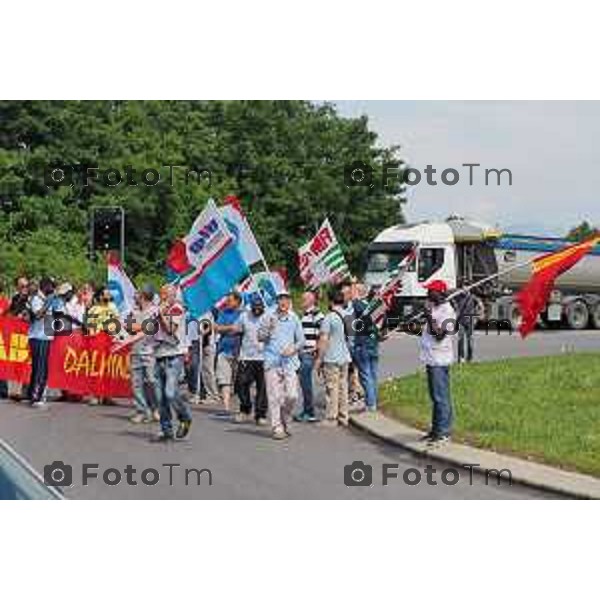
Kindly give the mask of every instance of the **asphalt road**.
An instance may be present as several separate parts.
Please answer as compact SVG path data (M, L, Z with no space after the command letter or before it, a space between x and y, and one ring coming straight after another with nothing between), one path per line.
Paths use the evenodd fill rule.
M261 498L270 499L517 499L547 497L551 495L521 486L497 485L495 478L470 477L468 471L460 471L458 484L449 485L442 482L442 471L449 467L375 441L353 430L330 429L308 424L296 425L291 439L281 443L270 439L268 428L261 429L249 424L237 425L221 418L215 409L197 408L190 439L166 447L149 443L154 427L145 425L135 426L127 421L128 407L53 403L47 411L38 411L7 401L0 403L0 436L12 445L42 473L45 464L58 460L73 466L73 486L65 490L67 498L112 499L206 498L219 499ZM539 332L526 341L507 335L477 334L478 354L483 360L507 356L551 354L574 350L593 350L600 347L600 332ZM381 367L383 377L414 371L417 367L415 339L403 336L388 341L384 346ZM348 488L344 483L344 466L359 460L372 467L373 486ZM397 464L398 479L392 479L386 487L381 484L383 463ZM82 484L82 467L84 463L98 464L98 478ZM405 469L417 469L421 475L421 484L408 486L401 477ZM119 469L122 481L116 485L107 485L101 475L108 468ZM210 469L211 485L208 471L203 472L197 486L197 474L191 470L186 483L185 469ZM156 469L159 482L149 486L156 474L147 472L145 485L140 476L145 469ZM137 471L128 477L138 485L127 485L125 469L128 464ZM425 470L428 465L437 470L429 476L438 485L428 485ZM452 482L453 474L447 473L446 481Z

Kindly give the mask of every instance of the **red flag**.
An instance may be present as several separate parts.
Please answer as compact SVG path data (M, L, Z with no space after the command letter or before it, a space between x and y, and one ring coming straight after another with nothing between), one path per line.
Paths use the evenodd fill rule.
M571 268L593 248L600 240L600 236L596 235L588 240L540 257L533 262L533 275L527 284L516 294L516 298L522 319L519 329L520 334L524 339L533 330L540 312L545 308L556 278Z

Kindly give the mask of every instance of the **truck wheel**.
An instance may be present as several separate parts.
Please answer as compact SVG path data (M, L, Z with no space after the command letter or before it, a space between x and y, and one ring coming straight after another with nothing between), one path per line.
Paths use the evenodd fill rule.
M577 300L568 304L565 309L565 317L568 327L574 330L584 330L588 325L589 319L590 317L587 305L582 300Z
M515 303L510 306L509 320L510 319L512 330L514 331L518 330L522 322L522 318L518 307Z
M592 308L590 316L591 322L592 327L596 329L600 329L600 303L598 303Z

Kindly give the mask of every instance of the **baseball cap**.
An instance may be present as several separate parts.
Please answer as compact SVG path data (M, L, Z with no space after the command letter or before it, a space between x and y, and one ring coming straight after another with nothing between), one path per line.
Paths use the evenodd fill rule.
M250 298L250 304L252 307L257 306L264 306L264 302L262 296L258 293L253 293Z
M277 295L277 298L285 297L289 297L291 296L288 290L283 289L279 291Z
M141 290L142 293L147 296L152 297L156 294L156 290L153 284L148 283L144 285L143 286Z
M421 286L425 289L441 293L446 293L448 290L448 285L442 280L433 280L428 283Z

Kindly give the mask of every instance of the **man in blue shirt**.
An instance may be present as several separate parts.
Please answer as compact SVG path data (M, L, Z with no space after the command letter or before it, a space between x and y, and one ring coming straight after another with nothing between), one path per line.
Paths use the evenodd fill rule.
M276 310L270 314L265 316L258 331L258 339L264 342L264 368L272 430L274 439L281 440L289 436L288 424L291 415L299 396L297 372L300 366L299 353L305 345L305 340L300 319L292 310L291 299L288 292L284 291L278 295L278 304Z
M348 408L348 367L351 362L350 352L348 347L346 331L345 316L342 311L344 307L344 296L342 291L338 289L330 292L330 310L321 323L317 355L315 366L316 370L322 373L325 382L326 400L326 413L323 425L338 426L336 425L348 426L349 421Z
M216 378L226 413L232 411L232 389L237 359L239 353L240 339L240 333L237 325L241 315L241 307L242 299L239 293L233 292L228 296L225 308L219 312L216 318L214 330L220 335L217 345L217 355Z

